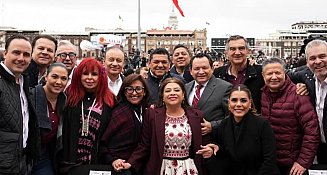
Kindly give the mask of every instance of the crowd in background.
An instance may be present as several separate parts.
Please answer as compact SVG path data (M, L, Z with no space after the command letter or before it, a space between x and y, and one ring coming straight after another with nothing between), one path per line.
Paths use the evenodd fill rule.
M305 52L297 59L266 58L264 55L252 56L246 37L234 35L227 40L224 55L218 54L208 48L199 48L192 51L182 44L177 44L171 54L164 48L157 48L146 54L137 50L128 58L120 46L115 46L104 49L101 57L78 59L76 47L67 40L58 41L50 35L39 35L32 41L21 35L16 35L7 39L0 67L0 175L17 174L21 175L88 174L89 170L111 171L117 174L156 174L169 175L174 174L225 175L297 175L308 174L308 169L326 169L327 163L327 104L326 100L327 86L327 42L321 39L311 40L305 47Z

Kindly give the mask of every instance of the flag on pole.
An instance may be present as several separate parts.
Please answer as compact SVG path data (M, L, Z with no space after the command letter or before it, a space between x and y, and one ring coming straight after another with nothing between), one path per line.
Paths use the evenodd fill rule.
M181 16L185 17L183 12L178 3L178 0L173 0L174 5L175 5L179 12L180 12Z
M119 20L123 21L122 17L119 15Z

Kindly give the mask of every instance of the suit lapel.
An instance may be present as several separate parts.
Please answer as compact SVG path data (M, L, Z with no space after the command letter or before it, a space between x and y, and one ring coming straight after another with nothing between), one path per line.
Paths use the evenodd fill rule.
M194 80L187 85L185 87L187 97L191 98L189 96L194 85L195 81Z
M165 108L157 108L155 111L155 116L154 120L155 120L154 124L156 132L157 143L159 152L160 159L162 158L164 149L165 141L165 121L166 117L165 110L166 112Z
M199 109L203 109L204 105L207 101L213 92L214 89L216 85L215 78L216 77L212 76L209 81L205 87L205 88L201 96L199 101L198 106Z

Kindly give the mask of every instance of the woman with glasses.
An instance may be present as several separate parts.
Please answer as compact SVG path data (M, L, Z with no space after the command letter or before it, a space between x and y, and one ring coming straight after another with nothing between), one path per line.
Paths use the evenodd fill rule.
M208 146L202 146L203 143L207 143L210 136L205 134L202 139L201 124L203 121L203 112L200 111L189 106L186 97L184 83L176 78L168 78L162 82L159 92L159 98L161 102L157 108L148 108L145 114L140 142L132 154L128 159L118 160L113 165L115 170L119 171L123 169L130 169L138 173L149 175L180 175L184 174L203 175L204 173L202 168L203 164L203 157L206 158L210 157L213 153L213 149Z
M119 102L114 109L109 123L105 132L101 140L101 147L102 149L101 154L103 159L103 163L111 165L115 164L117 159L128 159L134 150L137 146L141 133L142 126L144 113L148 103L149 93L148 88L144 79L141 75L135 74L131 74L124 79L121 87L117 97Z
M45 174L50 175L56 174L54 173L55 157L55 153L60 145L56 143L60 143L62 131L62 116L63 110L65 106L66 100L66 96L63 92L68 80L68 71L65 65L61 63L53 63L47 70L45 78L45 85L37 85L32 91L33 97L32 101L37 112L37 114L41 136L41 156L39 160L34 164L32 171L32 175L41 175Z
M114 96L108 87L107 76L103 67L99 64L97 60L93 58L86 58L75 68L71 84L67 89L67 104L63 118L63 145L61 165L61 169L62 173L65 173L77 171L83 167L82 165L92 165L99 164L99 142L108 124L111 113L111 109L114 104Z

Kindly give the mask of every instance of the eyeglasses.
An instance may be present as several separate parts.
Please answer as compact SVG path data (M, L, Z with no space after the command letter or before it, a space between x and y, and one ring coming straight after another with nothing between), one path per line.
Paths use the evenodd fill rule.
M66 59L68 55L69 59L75 59L76 58L76 54L72 52L68 52L70 53L60 53L56 55L58 56L62 59Z
M130 87L125 87L125 91L129 94L132 94L134 91L139 94L143 92L144 91L144 87L138 86L136 88Z

